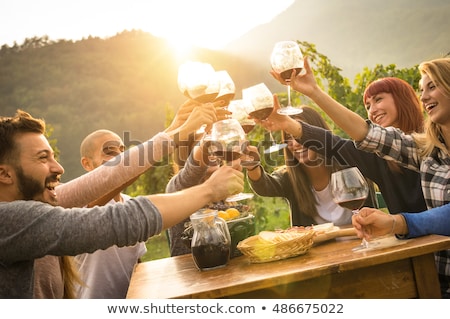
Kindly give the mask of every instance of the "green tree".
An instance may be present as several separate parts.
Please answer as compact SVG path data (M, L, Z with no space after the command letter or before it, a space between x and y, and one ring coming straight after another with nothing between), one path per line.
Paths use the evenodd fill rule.
M402 79L409 83L418 92L418 83L420 79L420 74L416 65L410 68L398 69L395 64L390 64L386 66L378 64L372 69L366 67L359 73L355 76L354 84L350 86L350 80L341 74L341 69L333 65L328 57L317 51L316 46L308 42L297 41L303 53L309 60L319 86L323 89L333 98L342 104L363 117L367 117L367 113L363 104L362 98L366 87L374 80L384 77L397 77ZM346 137L348 136L339 128L319 109L318 109L333 130L335 134ZM315 105L308 98L306 104ZM294 94L298 99L298 94Z
M389 76L402 78L409 83L417 90L417 86L420 76L416 65L411 68L398 69L394 63L386 66L376 65L374 69L364 68L355 78L353 88L349 79L341 74L342 70L334 65L328 57L317 50L313 43L298 41L304 55L308 57L319 86L335 99L352 110L364 117L367 116L362 100L363 93L367 85L376 79ZM163 192L167 182L173 174L173 160L169 157L165 163L154 168L142 176L132 187L131 192L135 194ZM248 138L252 145L257 146L261 155L261 163L267 172L271 172L278 167L284 164L282 152L267 155L263 152L270 144L267 132L261 127L257 127L248 134ZM274 212L274 207L278 206L285 210L288 204L277 201L267 206L267 199L255 196L251 204L257 216L257 225L260 230L273 227L270 221ZM293 92L293 99L296 104L307 104L315 106L313 102L297 93ZM321 113L335 133L342 136L346 136L317 106L315 107ZM166 127L173 118L175 112L168 104L165 109L166 115ZM278 94L281 103L286 103L287 95L284 91ZM274 132L274 137L277 141L281 140L281 132ZM247 180L245 186L245 191L251 191ZM285 211L280 213L285 216Z
M377 65L374 69L364 68L362 72L356 75L353 88L350 84L349 79L342 76L341 69L333 65L328 57L317 51L315 45L305 42L298 42L304 52L310 59L318 84L333 98L362 116L366 118L366 112L362 100L363 92L368 84L378 78L390 76L402 78L409 83L417 90L417 84L420 78L416 65L412 68L399 69L393 64L387 66ZM266 229L270 230L289 227L289 204L282 198L267 198L256 196L249 202L251 210L256 216L256 232ZM174 164L172 156L160 163L141 176L129 189L130 195L161 193L165 191L165 187L168 181L174 173ZM257 127L248 134L248 138L254 146L258 147L261 157L261 163L267 172L271 172L285 163L282 152L267 155L263 152L270 144L267 132L261 127ZM150 253L148 258L155 259L169 256L166 236L163 234L149 240L148 245ZM307 104L314 105L311 101L300 96L300 94L293 92L293 99L296 104ZM166 128L172 120L175 112L169 104L165 108L166 118ZM336 134L346 136L321 110L317 108L333 129ZM279 94L281 104L287 101L287 94L283 92ZM281 132L274 132L274 140L281 141ZM251 190L247 180L245 180L245 191L250 192Z

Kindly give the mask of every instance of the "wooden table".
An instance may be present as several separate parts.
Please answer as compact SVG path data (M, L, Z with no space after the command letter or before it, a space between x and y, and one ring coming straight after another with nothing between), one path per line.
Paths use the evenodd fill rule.
M226 267L207 271L196 270L191 254L147 262L138 264L133 272L127 298L298 298L440 298L440 292L433 252L450 248L450 237L431 235L409 240L401 245L381 249L355 253L352 248L360 244L360 239L349 237L329 241L313 247L304 255L284 260L258 264L251 264L245 256L233 258Z

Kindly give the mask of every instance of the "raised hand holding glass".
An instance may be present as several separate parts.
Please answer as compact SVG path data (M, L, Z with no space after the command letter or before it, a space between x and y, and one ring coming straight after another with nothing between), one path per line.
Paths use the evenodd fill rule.
M287 82L288 94L288 106L280 108L277 112L281 114L288 115L292 115L301 113L302 109L298 107L293 107L291 101L291 90L289 82L294 69L297 75L301 73L304 67L304 63L303 56L297 43L293 41L281 41L276 43L272 51L271 58L271 64L272 68L275 72L279 73L282 78Z
M264 83L260 83L258 84L242 90L242 95L244 100L250 101L250 106L248 110L248 113L250 116L259 120L266 120L273 111L274 106L273 95ZM284 148L288 145L284 143L280 144L277 144L271 132L269 130L269 134L271 146L264 151L266 154L275 152Z
M211 132L211 148L214 155L222 160L222 163L230 162L238 159L243 155L242 151L246 146L247 141L245 133L238 121L235 119L226 119L214 123ZM233 202L251 198L255 195L251 193L239 193L226 199L226 201Z

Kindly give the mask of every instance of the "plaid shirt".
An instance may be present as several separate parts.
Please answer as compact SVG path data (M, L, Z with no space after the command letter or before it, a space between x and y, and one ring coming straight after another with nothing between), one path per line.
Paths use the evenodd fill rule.
M365 139L359 142L354 142L357 148L363 150L377 153L380 156L387 159L392 159L402 165L413 170L420 171L423 194L428 208L438 207L450 202L450 157L437 148L427 157L421 159L415 142L411 135L405 134L399 130L391 127L385 128L369 122L369 131ZM435 255L442 292L444 297L450 297L450 250L437 252ZM448 221L450 224L450 217Z

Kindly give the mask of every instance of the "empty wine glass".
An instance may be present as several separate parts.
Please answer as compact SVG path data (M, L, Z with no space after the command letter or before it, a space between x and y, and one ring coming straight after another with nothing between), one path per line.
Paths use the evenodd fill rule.
M252 117L261 120L265 120L272 113L274 105L273 96L271 92L263 82L258 84L242 90L242 95L244 100L250 101L250 106L248 114ZM281 150L287 146L285 143L277 144L271 132L269 130L269 134L271 146L263 152L266 154L271 153Z
M361 207L364 203L368 195L369 191L368 183L360 171L357 167L351 167L332 173L331 178L331 188L334 199L335 202L342 207L352 210L353 214L358 214ZM368 241L363 238L361 245L357 247L353 250L357 250L370 247Z
M275 72L279 73L282 78L287 82L288 96L288 104L286 107L282 107L278 109L278 113L288 115L292 115L301 113L302 109L298 107L293 107L291 103L291 89L289 84L292 72L295 70L296 74L300 74L304 67L304 63L303 56L298 45L295 41L281 41L276 43L272 51L271 58L271 64L272 68Z
M215 156L221 159L223 164L240 158L247 142L245 133L239 122L235 119L225 119L214 123L211 130L211 146L210 148ZM239 193L227 198L226 201L233 202L251 198L255 195L251 193Z

